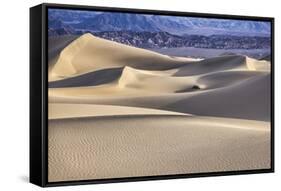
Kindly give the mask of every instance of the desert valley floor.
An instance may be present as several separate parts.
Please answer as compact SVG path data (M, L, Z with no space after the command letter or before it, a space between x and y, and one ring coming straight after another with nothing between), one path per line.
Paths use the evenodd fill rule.
M270 61L257 60L241 55L226 55L203 59L169 56L147 50L129 46L96 37L90 34L85 34L70 43L57 42L52 56L49 60L49 87L48 166L48 182L94 179L179 174L257 169L270 169Z

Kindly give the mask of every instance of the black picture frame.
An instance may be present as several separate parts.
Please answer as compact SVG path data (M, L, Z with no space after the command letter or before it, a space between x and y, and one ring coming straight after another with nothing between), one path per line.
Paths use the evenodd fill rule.
M195 13L171 11L135 9L90 6L80 5L50 4L46 4L44 3L30 8L30 182L39 186L44 187L58 186L107 183L140 181L169 179L201 177L235 175L262 173L270 173L274 172L274 18L268 17L245 16L235 15L212 14L202 13ZM47 66L48 56L48 37L47 32L48 24L47 10L48 8L71 9L103 11L118 12L165 15L201 17L209 18L247 20L258 21L266 21L271 23L271 168L267 169L259 169L235 171L213 172L186 174L136 177L116 178L105 179L85 180L54 182L48 182L47 178L48 176L48 130L47 132L48 124L48 70Z

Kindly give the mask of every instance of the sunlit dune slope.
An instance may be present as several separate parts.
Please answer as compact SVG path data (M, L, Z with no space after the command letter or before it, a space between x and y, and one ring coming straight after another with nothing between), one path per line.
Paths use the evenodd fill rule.
M62 50L56 63L49 75L49 80L51 81L85 73L97 70L109 68L114 68L118 67L129 66L154 70L158 70L169 69L179 66L187 62L190 62L190 59L182 59L172 58L168 56L159 54L148 50L137 48L107 40L96 37L90 34L85 34L80 37L71 43L65 48Z

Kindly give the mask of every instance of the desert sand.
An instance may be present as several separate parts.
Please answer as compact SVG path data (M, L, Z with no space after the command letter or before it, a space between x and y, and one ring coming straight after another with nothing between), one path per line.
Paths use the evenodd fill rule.
M66 45L55 45L63 48L54 55L49 67L49 94L48 163L48 181L60 181L128 177L206 172L211 172L270 168L270 62L257 60L241 55L227 55L204 59L196 59L181 57L172 57L147 50L129 46L96 37L90 34L85 34Z

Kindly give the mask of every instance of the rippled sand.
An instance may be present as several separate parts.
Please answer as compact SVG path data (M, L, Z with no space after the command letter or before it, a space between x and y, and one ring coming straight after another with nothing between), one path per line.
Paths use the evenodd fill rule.
M95 37L89 34L85 34L72 42L61 51L49 72L49 123L48 178L50 182L59 181L127 177L191 173L256 169L270 169L270 63L266 61L259 61L240 55L223 56L201 60L187 58L171 57L139 48L135 48Z

